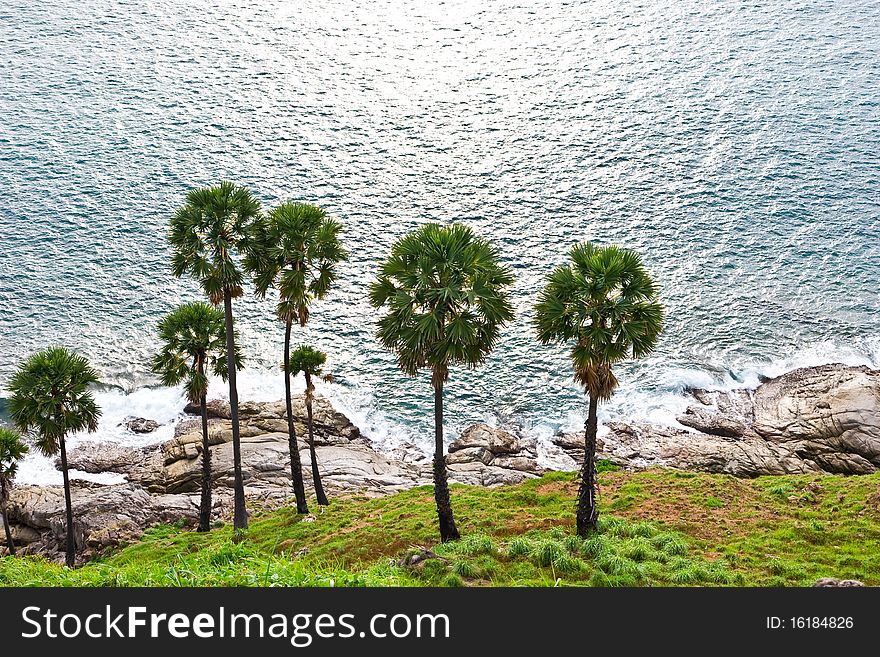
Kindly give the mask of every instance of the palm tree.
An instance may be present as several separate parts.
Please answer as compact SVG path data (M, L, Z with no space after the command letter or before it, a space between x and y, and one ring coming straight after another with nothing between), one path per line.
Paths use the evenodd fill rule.
M14 423L19 430L30 435L39 451L50 458L60 452L66 507L66 562L68 567L73 567L75 560L75 548L73 519L65 440L68 434L81 431L96 432L101 412L88 388L98 382L98 375L86 359L61 347L53 347L34 354L22 363L9 383L9 410Z
M329 504L321 481L314 442L313 419L313 400L314 386L312 382L312 376L318 377L322 376L322 367L326 361L326 354L308 345L300 345L290 356L290 376L296 376L302 371L306 380L305 403L307 415L308 442L309 446L313 479L318 504L325 506Z
M245 260L245 267L254 277L257 294L264 298L270 288L277 288L279 296L276 312L278 317L285 325L283 370L285 374L286 406L292 483L299 513L308 513L303 481L301 460L297 444L292 408L290 350L291 335L293 322L305 327L310 315L310 307L313 301L324 298L337 277L337 265L348 257L338 238L342 225L326 215L324 210L312 204L288 202L270 210L268 216L254 224L252 232L252 246Z
M260 216L260 205L247 188L225 181L216 186L194 189L188 193L185 204L178 209L170 221L169 241L173 249L172 272L176 278L188 274L198 281L213 305L223 304L225 323L227 375L232 426L234 473L234 526L236 530L246 529L248 525L241 465L240 430L236 373L236 345L233 324L232 299L242 295L243 276L237 264L237 256L247 251L247 242L251 224Z
M193 302L179 306L160 321L157 327L163 348L154 356L152 364L153 371L161 376L162 385L175 386L183 382L188 401L199 405L201 411L202 435L202 470L199 532L209 532L212 507L211 492L211 457L209 448L207 406L208 371L226 380L228 376L225 343L225 320L223 311L202 302ZM236 370L241 369L243 361L240 351L236 350Z
M443 392L450 366L460 364L473 368L482 363L496 344L501 327L514 317L507 290L514 280L510 270L500 264L497 249L462 225L427 224L400 239L393 245L389 257L381 266L377 280L370 285L370 301L375 308L387 307L387 312L378 322L377 336L382 345L396 354L399 367L409 376L415 376L421 368L430 368L434 398L435 450L433 465L435 498L442 542L459 538L452 510L448 485L443 435Z
M581 472L577 512L577 535L584 537L597 528L596 479L595 462L598 402L610 399L618 383L611 366L625 359L643 357L654 349L663 325L664 309L657 299L657 291L637 252L615 246L599 247L588 242L572 247L570 254L571 262L557 267L549 276L535 307L534 325L538 339L542 344L559 343L570 344L575 380L582 385L589 398L588 417L585 426L585 454Z
M8 496L17 471L18 461L24 457L28 450L27 445L23 442L20 434L5 427L0 427L0 513L3 517L3 523L9 554L14 556L16 552L8 519L7 508Z

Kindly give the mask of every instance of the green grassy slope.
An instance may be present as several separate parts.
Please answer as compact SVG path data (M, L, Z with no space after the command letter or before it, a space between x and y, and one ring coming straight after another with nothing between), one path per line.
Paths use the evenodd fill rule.
M493 489L453 486L453 504L463 541L437 546L436 518L431 490L424 487L383 498L340 500L306 520L288 509L255 513L245 540L235 543L229 526L220 527L206 535L166 526L149 529L142 541L72 571L39 558L0 559L0 586L202 586L291 585L295 586L554 585L641 586L674 585L808 585L820 577L854 578L880 586L880 474L857 477L818 475L764 477L748 481L728 476L652 470L633 473L608 471L600 474L602 522L600 533L585 541L573 537L574 473L554 473L518 486ZM399 559L426 546L440 556L413 567L397 566Z

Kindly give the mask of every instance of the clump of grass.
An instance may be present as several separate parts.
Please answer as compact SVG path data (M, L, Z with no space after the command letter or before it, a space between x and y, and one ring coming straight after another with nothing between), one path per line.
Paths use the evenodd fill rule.
M721 508L725 506L725 502L717 497L711 496L704 499L703 505L708 508Z
M635 537L642 537L649 538L653 536L657 533L657 530L653 524L645 521L639 521L641 522L632 523L627 525L624 532L626 536Z
M524 557L530 554L533 550L533 545L528 539L521 537L516 537L512 539L508 545L507 552L508 556L515 558L518 557Z
M472 556L483 554L491 554L497 552L497 548L493 540L488 536L484 534L476 534L466 536L459 541L450 544L456 553Z
M824 523L818 520L809 520L808 526L811 531L818 532L824 532L826 528Z
M567 557L567 552L561 543L552 539L544 539L535 546L532 553L533 561L539 566L545 567L549 566L566 554Z
M453 588L465 586L461 578L458 574L454 573L449 573L442 581L442 586L447 587Z
M577 536L572 535L566 537L563 541L563 545L568 552L574 554L580 554L583 550L584 540Z
M766 488L768 493L777 497L786 499L793 493L795 489L790 483L782 481L771 485Z
M656 550L648 540L642 537L637 537L625 542L622 546L623 552L626 557L634 561L639 562L650 560L655 560Z
M610 575L623 575L636 576L641 574L637 564L631 560L624 556L615 552L610 552L598 558L596 562L600 569Z
M598 528L600 533L605 534L616 535L620 533L624 527L628 524L627 521L620 517L608 515L610 516L601 516L598 523Z
M564 530L558 527L555 527L548 530L547 535L550 538L557 541L563 541L570 537Z
M453 567L453 572L462 578L469 579L473 579L478 576L477 571L471 563L467 561L457 561Z
M553 561L552 564L553 569L558 573L567 574L575 574L587 569L586 564L582 561L566 553L559 554Z
M684 586L695 584L700 581L700 572L693 567L688 565L676 570L672 571L669 576L669 581L674 584Z
M581 551L586 555L593 558L596 558L609 551L611 542L605 534L595 533L582 542Z
M683 556L687 554L689 549L688 544L680 537L674 534L668 533L664 533L653 536L651 540L654 545L667 555L672 556Z
M767 563L767 568L771 574L795 581L803 579L806 575L802 567L798 565L777 557L772 557Z

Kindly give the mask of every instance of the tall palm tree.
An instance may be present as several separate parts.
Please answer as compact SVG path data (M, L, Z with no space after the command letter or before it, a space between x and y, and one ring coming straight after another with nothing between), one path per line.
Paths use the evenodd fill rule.
M610 399L618 383L612 369L613 365L625 359L643 357L654 349L663 326L664 309L657 299L657 291L637 252L615 246L599 247L588 242L574 246L569 253L571 261L556 268L549 276L535 307L534 326L539 342L570 344L575 381L582 385L589 398L588 418L585 424L585 454L581 472L577 512L577 534L585 537L596 528L598 519L596 499L596 471L595 462L598 402Z
M188 274L200 283L203 290L213 305L223 304L225 323L227 375L232 426L234 473L234 526L236 530L246 529L248 525L241 465L240 430L236 373L235 365L238 361L233 323L232 299L242 295L243 276L237 261L247 250L247 243L251 225L260 215L259 203L247 188L225 181L215 186L195 189L188 193L185 204L178 209L170 221L169 241L173 249L172 271L176 278Z
M322 366L326 361L326 354L308 345L302 345L290 354L290 376L296 376L302 371L306 382L305 399L305 404L307 412L307 419L308 441L310 453L313 480L318 504L325 506L329 503L322 485L314 442L313 417L313 408L314 388L312 377L322 377Z
M14 556L16 554L15 547L8 519L7 508L8 496L17 471L18 461L22 459L28 450L19 433L5 427L0 427L0 513L3 517L3 523L9 554Z
M421 368L430 368L434 397L435 451L433 464L435 497L442 541L454 540L460 537L454 519L448 486L443 433L443 392L450 366L460 364L473 368L482 363L496 344L501 327L513 318L513 309L507 292L514 279L508 268L500 264L498 250L463 225L427 224L396 241L370 288L370 301L376 309L387 307L387 312L378 322L377 336L382 345L396 354L399 366L407 375L415 376Z
M285 373L286 406L287 410L291 475L298 513L308 513L292 409L290 351L291 333L294 322L304 327L310 317L310 306L316 300L324 298L337 277L337 265L348 257L338 239L342 224L327 216L324 210L312 204L288 202L270 210L267 216L254 224L252 232L252 245L245 260L245 268L253 274L257 295L265 297L271 287L278 289L279 299L276 310L279 319L285 326L283 369Z
M225 320L223 311L202 302L193 302L179 306L160 321L157 327L163 348L153 358L152 367L154 372L160 375L164 386L175 386L183 382L188 401L199 405L201 411L202 435L202 470L199 532L209 532L212 507L211 490L211 459L208 436L207 397L209 372L226 379L228 375L226 356ZM242 369L243 361L240 350L236 350L236 370Z
M75 544L72 508L65 439L68 434L82 431L95 432L101 412L88 388L99 381L97 373L84 358L61 347L53 347L34 354L22 363L9 383L9 410L14 423L19 430L30 435L39 451L50 458L60 452L66 507L66 562L68 567L73 567L75 560Z

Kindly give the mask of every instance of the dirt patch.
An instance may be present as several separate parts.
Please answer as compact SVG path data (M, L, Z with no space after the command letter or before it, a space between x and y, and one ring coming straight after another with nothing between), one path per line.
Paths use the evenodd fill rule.
M752 533L755 525L764 521L778 519L780 513L770 504L760 502L766 496L748 481L732 477L719 480L706 477L692 477L673 480L651 477L649 473L644 476L635 476L624 473L606 473L601 477L600 504L611 505L617 497L620 487L625 483L636 483L641 487L640 498L627 508L610 512L628 518L662 523L706 541L723 540ZM722 506L715 508L706 507L706 502L710 497L721 501Z

